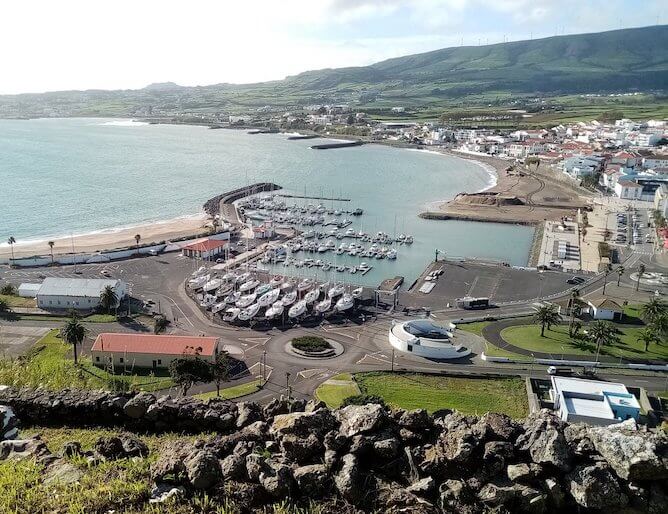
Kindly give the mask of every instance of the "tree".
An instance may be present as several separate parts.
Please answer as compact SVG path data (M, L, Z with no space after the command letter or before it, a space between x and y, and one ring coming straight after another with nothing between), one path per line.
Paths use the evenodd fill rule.
M141 239L141 235L140 234L136 234L134 237L134 238L136 242L136 246L138 247Z
M644 351L647 352L650 344L654 343L658 343L660 341L659 337L653 328L647 327L639 332L636 341L644 344Z
M668 305L658 298L654 297L641 307L640 312L641 317L648 325L652 325L662 316L668 315Z
M347 125L353 125L355 122L355 118L353 114L351 113L350 113L347 118Z
M618 332L614 325L606 321L597 321L588 327L588 335L589 339L596 343L597 356L601 347L610 345L614 343L620 343Z
M54 263L54 259L53 248L55 244L55 242L53 241L48 241L48 243L47 243L50 249L51 261L51 265L55 264Z
M100 294L100 304L103 309L110 313L112 308L116 307L118 303L118 296L112 286L108 285L107 284Z
M201 348L196 348L188 347L182 357L172 361L169 366L169 372L172 379L181 389L182 396L186 395L188 390L195 384L201 382L208 382L212 380L211 365L200 358Z
M645 265L641 263L638 268L638 276L636 286L636 291L638 291L641 278L644 274L646 269Z
M668 314L664 314L655 319L656 320L652 323L652 327L657 334L661 337L665 337L668 338ZM661 343L661 340L657 341Z
M571 291L570 306L570 313L569 332L569 336L573 336L573 326L575 319L575 307L579 304L579 300L580 294L578 289L574 289Z
M12 236L11 235L8 239L8 244L10 245L11 249L11 256L12 254L11 260L14 261L14 251L13 246L16 242L16 239Z
M620 265L617 269L617 275L618 273L617 282L617 287L619 287L621 278L623 275L625 271L625 267Z
M215 361L211 366L211 371L212 377L216 384L217 396L220 396L220 387L222 382L229 381L230 365L228 352L221 351L216 354Z
M552 325L555 325L561 322L562 316L558 313L555 304L547 304L537 308L534 317L534 322L541 324L541 337L545 337L544 334L545 328L550 329Z
M78 350L77 346L82 343L87 333L87 329L80 322L77 315L73 313L71 318L61 329L61 336L64 341L73 346L74 362L76 365L78 361Z
M154 322L154 334L158 334L165 331L170 322L169 321L164 315L159 315L155 317Z

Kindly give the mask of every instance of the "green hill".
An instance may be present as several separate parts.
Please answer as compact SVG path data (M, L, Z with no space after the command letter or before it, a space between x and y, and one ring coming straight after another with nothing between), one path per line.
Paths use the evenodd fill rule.
M135 116L167 115L185 111L192 113L240 112L266 105L282 108L293 108L315 103L346 103L379 108L398 103L410 106L439 106L454 100L493 95L500 97L535 94L552 95L622 91L668 90L668 25L600 32L481 46L457 47L391 59L368 66L309 71L278 81L241 85L219 84L202 87L180 87L173 83L155 84L141 90L103 91L74 91L6 96L0 96L0 117L45 116Z

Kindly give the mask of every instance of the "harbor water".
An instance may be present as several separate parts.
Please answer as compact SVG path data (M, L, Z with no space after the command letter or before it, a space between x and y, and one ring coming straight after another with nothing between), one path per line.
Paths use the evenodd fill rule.
M374 145L323 151L311 150L310 145L327 140L288 140L287 134L251 134L233 130L210 130L206 127L175 125L149 125L120 120L90 119L45 119L16 121L0 120L0 190L4 193L0 219L0 234L4 241L10 234L19 240L37 240L72 234L80 234L196 214L208 197L255 182L270 181L281 185L288 194L311 196L349 198L350 202L285 199L286 203L321 203L329 209L364 209L364 215L352 218L354 230L374 234L380 230L390 235L411 234L415 243L397 246L397 260L372 260L373 271L363 275L349 275L348 281L375 286L386 276L403 275L410 284L439 250L448 256L475 257L523 265L527 262L533 234L532 227L459 221L422 220L416 216L433 202L449 200L460 192L475 192L489 186L494 177L476 163L454 157ZM359 264L358 257L337 256L338 260ZM333 253L326 257L334 263ZM303 275L315 270L301 270Z

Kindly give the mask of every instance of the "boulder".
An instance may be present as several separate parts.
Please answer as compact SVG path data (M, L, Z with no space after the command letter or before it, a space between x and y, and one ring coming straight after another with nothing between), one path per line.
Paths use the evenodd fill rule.
M245 460L246 468L246 473L250 481L257 481L261 473L265 470L267 465L265 457L254 453L250 453L252 454L247 455Z
M323 445L315 434L311 434L305 438L292 434L287 434L280 439L280 447L283 453L288 460L301 464L305 464L310 462L317 456L322 455L324 451Z
M508 478L512 481L519 482L529 482L541 475L542 469L540 465L532 463L528 464L524 463L509 465L506 470Z
M378 438L373 441L373 452L381 459L394 459L398 454L401 446L399 440L391 434L384 434L382 438Z
M368 404L364 405L350 405L337 411L336 415L341 424L340 430L342 434L350 437L359 434L377 431L382 428L388 418L385 410L380 404Z
M563 489L557 480L553 478L545 478L543 485L543 489L546 493L548 497L549 502L552 506L554 510L560 510L564 503L565 499L565 495Z
M236 423L236 428L242 428L258 421L265 421L261 407L257 404L253 402L241 402L237 404L238 412Z
M148 446L142 441L134 435L125 433L119 435L119 439L121 440L122 447L124 451L125 457L144 457L148 456L149 452Z
M642 432L624 427L617 428L607 427L590 427L587 433L596 450L607 462L619 477L629 481L668 479L668 440L664 437L654 433Z
M293 473L297 485L302 496L310 498L322 498L327 492L331 485L331 479L325 466L321 464L314 464L296 468Z
M286 414L290 412L290 402L286 398L280 397L282 398L274 398L264 407L263 412L265 419L269 419L277 415Z
M95 442L94 447L95 452L106 460L117 460L126 456L122 441L118 436L109 436L111 437L102 436Z
M521 432L521 426L511 418L505 414L488 412L482 416L473 428L473 430L478 432L488 440L514 441Z
M406 428L412 431L423 431L431 429L433 426L432 420L425 409L417 409L409 411L404 411L398 419L398 423L400 427Z
M193 448L180 446L173 442L162 449L159 457L151 466L151 478L156 483L183 484L187 484L187 474L184 462L185 455Z
M478 494L478 498L487 505L494 507L504 507L512 512L518 511L538 514L547 511L547 494L522 484L516 484L506 485L502 484L488 483L479 490Z
M221 470L223 477L227 480L243 480L247 479L246 466L246 454L241 454L233 453L224 458L220 463Z
M613 508L617 509L627 504L628 500L627 496L623 493L617 480L606 465L600 464L593 465L581 465L577 467L570 473L566 476L569 492L577 504L585 508L592 509L602 509Z
M18 429L19 421L12 408L4 405L0 405L0 441L10 439L18 439Z
M62 452L64 456L69 457L77 456L82 455L82 449L81 444L77 441L69 441L64 443Z
M398 483L389 482L376 478L375 482L373 498L377 511L390 514L438 514L438 509L432 504L415 494L403 488Z
M449 479L442 483L439 489L439 505L443 512L454 514L473 514L480 511L479 504L473 494L462 480Z
M286 434L293 434L305 437L312 433L320 437L324 437L330 431L337 427L337 423L335 418L329 410L321 409L310 412L298 412L275 416L269 430L270 434L280 437Z
M213 452L206 450L196 450L187 456L183 462L189 482L193 488L203 490L208 489L217 484L223 477L221 467L217 457Z
M528 451L533 461L540 464L550 464L563 471L571 470L572 456L570 448L563 434L564 424L559 418L546 411L541 412L529 418L525 424L525 433L520 435L516 442L516 446L522 451Z
M149 409L156 401L156 397L152 394L145 392L140 392L124 404L123 411L125 415L133 419L139 419L144 417Z
M431 477L426 477L413 483L405 489L409 492L415 494L418 496L429 498L435 493L437 485L435 480Z
M289 496L293 487L293 481L292 470L287 466L283 464L272 464L259 474L259 480L260 483L271 497L275 499L282 499Z
M334 482L337 489L342 498L354 505L359 505L362 501L364 497L364 482L358 459L354 454L346 454L341 460L341 466L334 478Z

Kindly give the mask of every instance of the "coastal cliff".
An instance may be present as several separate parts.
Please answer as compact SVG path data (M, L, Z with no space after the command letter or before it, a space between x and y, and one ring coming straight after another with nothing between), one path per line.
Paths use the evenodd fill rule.
M124 462L146 463L138 476L146 493L135 498L132 512L145 512L149 502L165 502L164 512L192 512L204 491L211 509L196 512L213 512L224 505L227 512L296 512L276 507L277 501L307 508L306 512L474 513L493 512L665 512L668 507L668 440L665 434L637 427L632 420L606 428L567 423L545 410L519 422L503 414L488 413L480 417L445 410L429 415L425 410L393 410L379 404L353 405L330 411L322 402L275 399L265 406L244 402L237 404L214 399L207 404L192 398L175 399L144 393L134 395L99 392L0 389L0 416L4 429L0 460L33 458L43 467L43 481L56 476L67 477L70 489L100 466L109 468ZM59 452L53 452L41 438L20 439L16 431L19 419L28 426L113 427L119 432L100 436L88 450L80 441L65 442ZM106 510L126 508L122 498L109 497ZM149 437L160 442L150 447L143 441ZM177 433L201 433L197 440Z

